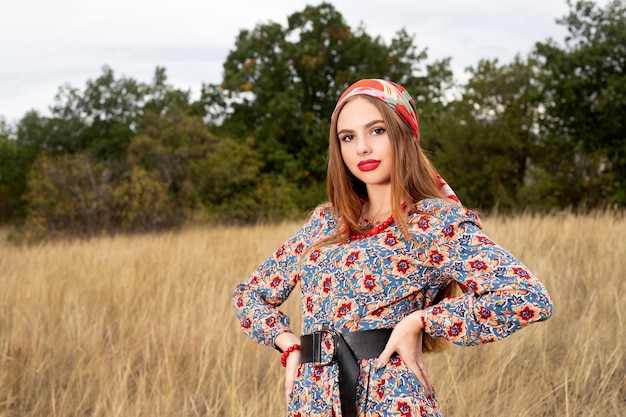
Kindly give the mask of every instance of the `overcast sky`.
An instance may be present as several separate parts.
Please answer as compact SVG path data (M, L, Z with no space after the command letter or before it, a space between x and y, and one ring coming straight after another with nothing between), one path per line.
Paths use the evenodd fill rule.
M149 83L157 66L165 67L170 83L196 94L203 83L220 83L222 73L222 65L240 29L253 29L258 23L275 22L285 26L287 17L293 13L304 9L307 4L318 5L320 0L176 0L172 1L156 0L22 0L4 1L0 12L0 114L10 123L16 123L28 110L35 109L46 115L59 86L67 83L82 90L87 80L97 78L103 65L109 65L118 77L125 76ZM331 0L350 26L356 27L363 22L368 34L389 40L399 29L404 28L415 37L415 43L421 48L428 48L429 60L451 56L455 78L465 80L464 68L475 64L482 58L498 58L501 63L509 63L518 52L524 57L537 41L543 41L550 37L561 43L566 30L554 21L567 13L568 7L565 0L442 0L431 1Z

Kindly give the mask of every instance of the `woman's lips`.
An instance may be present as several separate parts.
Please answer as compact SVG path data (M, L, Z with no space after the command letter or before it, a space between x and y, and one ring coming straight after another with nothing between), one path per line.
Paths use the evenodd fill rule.
M360 171L370 171L375 169L380 165L381 161L377 160L366 160L358 163L358 167Z

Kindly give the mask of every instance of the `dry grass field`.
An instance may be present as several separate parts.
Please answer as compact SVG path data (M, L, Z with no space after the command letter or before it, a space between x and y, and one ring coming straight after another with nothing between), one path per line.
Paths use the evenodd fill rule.
M243 228L194 227L175 233L97 239L19 247L0 241L0 417L85 416L183 416L274 417L284 415L282 368L275 350L258 346L241 334L230 303L232 289L299 226L295 223ZM484 220L487 233L525 262L544 282L555 299L554 315L549 321L527 328L500 342L478 347L452 349L426 357L445 416L626 416L626 220L623 214L606 213L584 216L563 213L542 217L527 215L510 218L494 216ZM297 294L283 307L299 322Z

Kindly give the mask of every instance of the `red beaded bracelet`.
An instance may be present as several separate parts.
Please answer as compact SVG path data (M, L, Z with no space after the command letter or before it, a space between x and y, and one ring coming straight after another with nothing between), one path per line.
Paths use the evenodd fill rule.
M298 344L294 344L286 349L282 354L281 357L281 363L283 367L287 367L286 366L287 357L289 356L289 354L296 350L300 350L300 345Z

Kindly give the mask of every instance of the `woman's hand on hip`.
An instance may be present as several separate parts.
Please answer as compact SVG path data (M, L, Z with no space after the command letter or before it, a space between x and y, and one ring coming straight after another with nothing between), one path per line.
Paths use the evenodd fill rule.
M429 394L434 392L429 373L425 364L422 350L423 328L421 311L417 311L402 319L394 328L384 350L379 356L376 362L376 369L380 369L386 365L394 353L398 354L402 360L414 374Z

